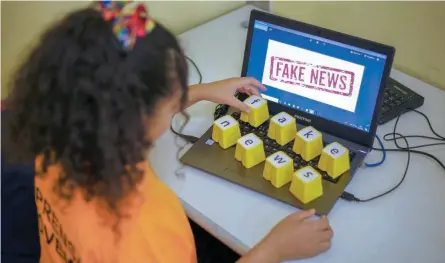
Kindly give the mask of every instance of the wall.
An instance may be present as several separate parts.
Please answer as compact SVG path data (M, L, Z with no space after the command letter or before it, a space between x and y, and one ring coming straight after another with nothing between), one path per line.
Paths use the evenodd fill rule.
M416 77L435 86L445 90L445 2L312 2L279 2L273 1L271 10L276 14L335 30L394 46L396 51L394 67L408 74Z
M15 1L7 2L1 1L1 52L2 56L1 61L2 89L1 96L3 100L7 95L9 90L7 86L11 75L35 42L42 31L49 25L69 12L86 6L91 2L79 1L57 1L45 2L41 1L31 2L30 1L24 2ZM243 1L220 2L212 1L182 1L178 2L164 1L145 1L150 11L151 15L157 19L176 34L178 34L239 7L243 5Z

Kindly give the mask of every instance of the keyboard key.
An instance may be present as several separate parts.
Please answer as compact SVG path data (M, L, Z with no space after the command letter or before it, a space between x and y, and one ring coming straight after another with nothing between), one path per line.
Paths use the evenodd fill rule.
M272 142L272 147L276 148L280 148L281 146L275 141Z
M264 99L255 95L253 95L249 97L243 102L249 107L250 111L249 113L243 112L241 114L240 119L245 122L247 122L254 127L258 127L266 121L268 120L269 116L267 101Z
M280 112L271 118L269 124L270 122L268 133L268 137L275 140L279 145L284 145L288 143L294 139L297 131L295 118L285 112Z
M267 134L263 131L258 132L257 134L260 138L264 138L266 135Z
M286 151L286 152L290 158L291 156L292 160L293 158L294 160L297 155L292 151Z
M235 153L235 160L241 161L242 165L246 168L250 168L264 161L265 159L265 154L263 142L262 140L252 133L250 133L240 138L237 142Z
M322 178L319 172L317 172L314 168L307 166L296 171L293 176L291 185L289 190L295 197L303 203L306 204L318 198L323 195Z
M269 124L267 120L265 123L261 125L258 129L261 131L266 132L268 128Z
M263 178L271 182L274 187L279 188L288 183L292 180L292 176L294 171L293 164L293 160L283 152L279 151L269 156L266 160L265 166L263 172Z
M232 112L232 117L236 118L234 119L239 119L240 115L240 112L234 112L233 114Z
M298 132L294 142L293 149L294 152L301 155L306 161L310 160L321 154L323 147L322 134L314 128L309 126Z
M285 145L281 146L278 148L280 151L286 152L287 146Z
M216 142L218 142L220 146L224 149L226 149L236 144L238 139L241 137L240 127L238 122L230 115L226 115L214 121L212 135L212 139Z
M322 171L326 171L328 175L334 179L338 178L342 174L350 169L350 165L349 150L337 142L333 142L324 148L321 155L319 162L318 161L318 166Z
M267 138L264 140L264 144L270 146L272 146L273 145L273 141L271 139Z

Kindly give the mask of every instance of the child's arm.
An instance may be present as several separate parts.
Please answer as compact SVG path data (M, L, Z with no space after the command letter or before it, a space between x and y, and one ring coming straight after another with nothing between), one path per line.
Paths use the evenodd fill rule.
M259 95L259 90L266 90L264 86L260 82L255 79L247 77L242 78L232 78L215 82L194 85L189 87L188 101L186 107L190 106L197 102L204 100L211 101L220 104L226 104L239 109L243 111L247 111L248 107L234 96L235 92L237 91L251 95Z

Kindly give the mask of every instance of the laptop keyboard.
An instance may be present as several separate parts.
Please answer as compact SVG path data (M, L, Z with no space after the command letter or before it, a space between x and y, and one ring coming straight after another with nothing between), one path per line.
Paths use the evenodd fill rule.
M269 121L267 121L258 127L255 128L248 123L240 120L240 112L235 112L231 114L239 123L242 137L243 136L250 133L253 133L257 136L263 141L264 145L264 149L266 157L278 151L282 151L286 153L289 157L293 159L294 163L294 169L296 170L302 168L306 166L311 166L315 169L321 174L323 179L329 181L333 183L337 183L340 177L334 179L327 175L327 173L319 169L317 165L319 160L320 156L318 156L310 161L306 161L299 155L293 152L293 140L287 144L282 146L278 144L275 140L268 138L267 133L269 126ZM350 150L349 152L351 161L355 157L355 153ZM324 142L324 147L328 143Z

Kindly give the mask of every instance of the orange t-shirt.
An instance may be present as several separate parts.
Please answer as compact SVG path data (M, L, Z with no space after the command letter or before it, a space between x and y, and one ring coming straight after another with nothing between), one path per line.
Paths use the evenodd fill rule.
M145 173L143 180L137 187L138 193L134 206L125 213L131 216L121 220L119 227L120 238L116 242L116 233L110 226L105 224L97 204L94 200L86 203L80 190L76 190L70 201L58 198L53 187L62 169L59 165L49 166L44 176L36 176L35 182L36 188L36 203L38 211L40 240L41 246L41 263L146 263L153 262L160 263L197 262L194 240L189 223L178 199L172 191L156 177L147 161L138 166L143 166ZM41 171L40 167L41 159L36 158L36 171L38 175Z

